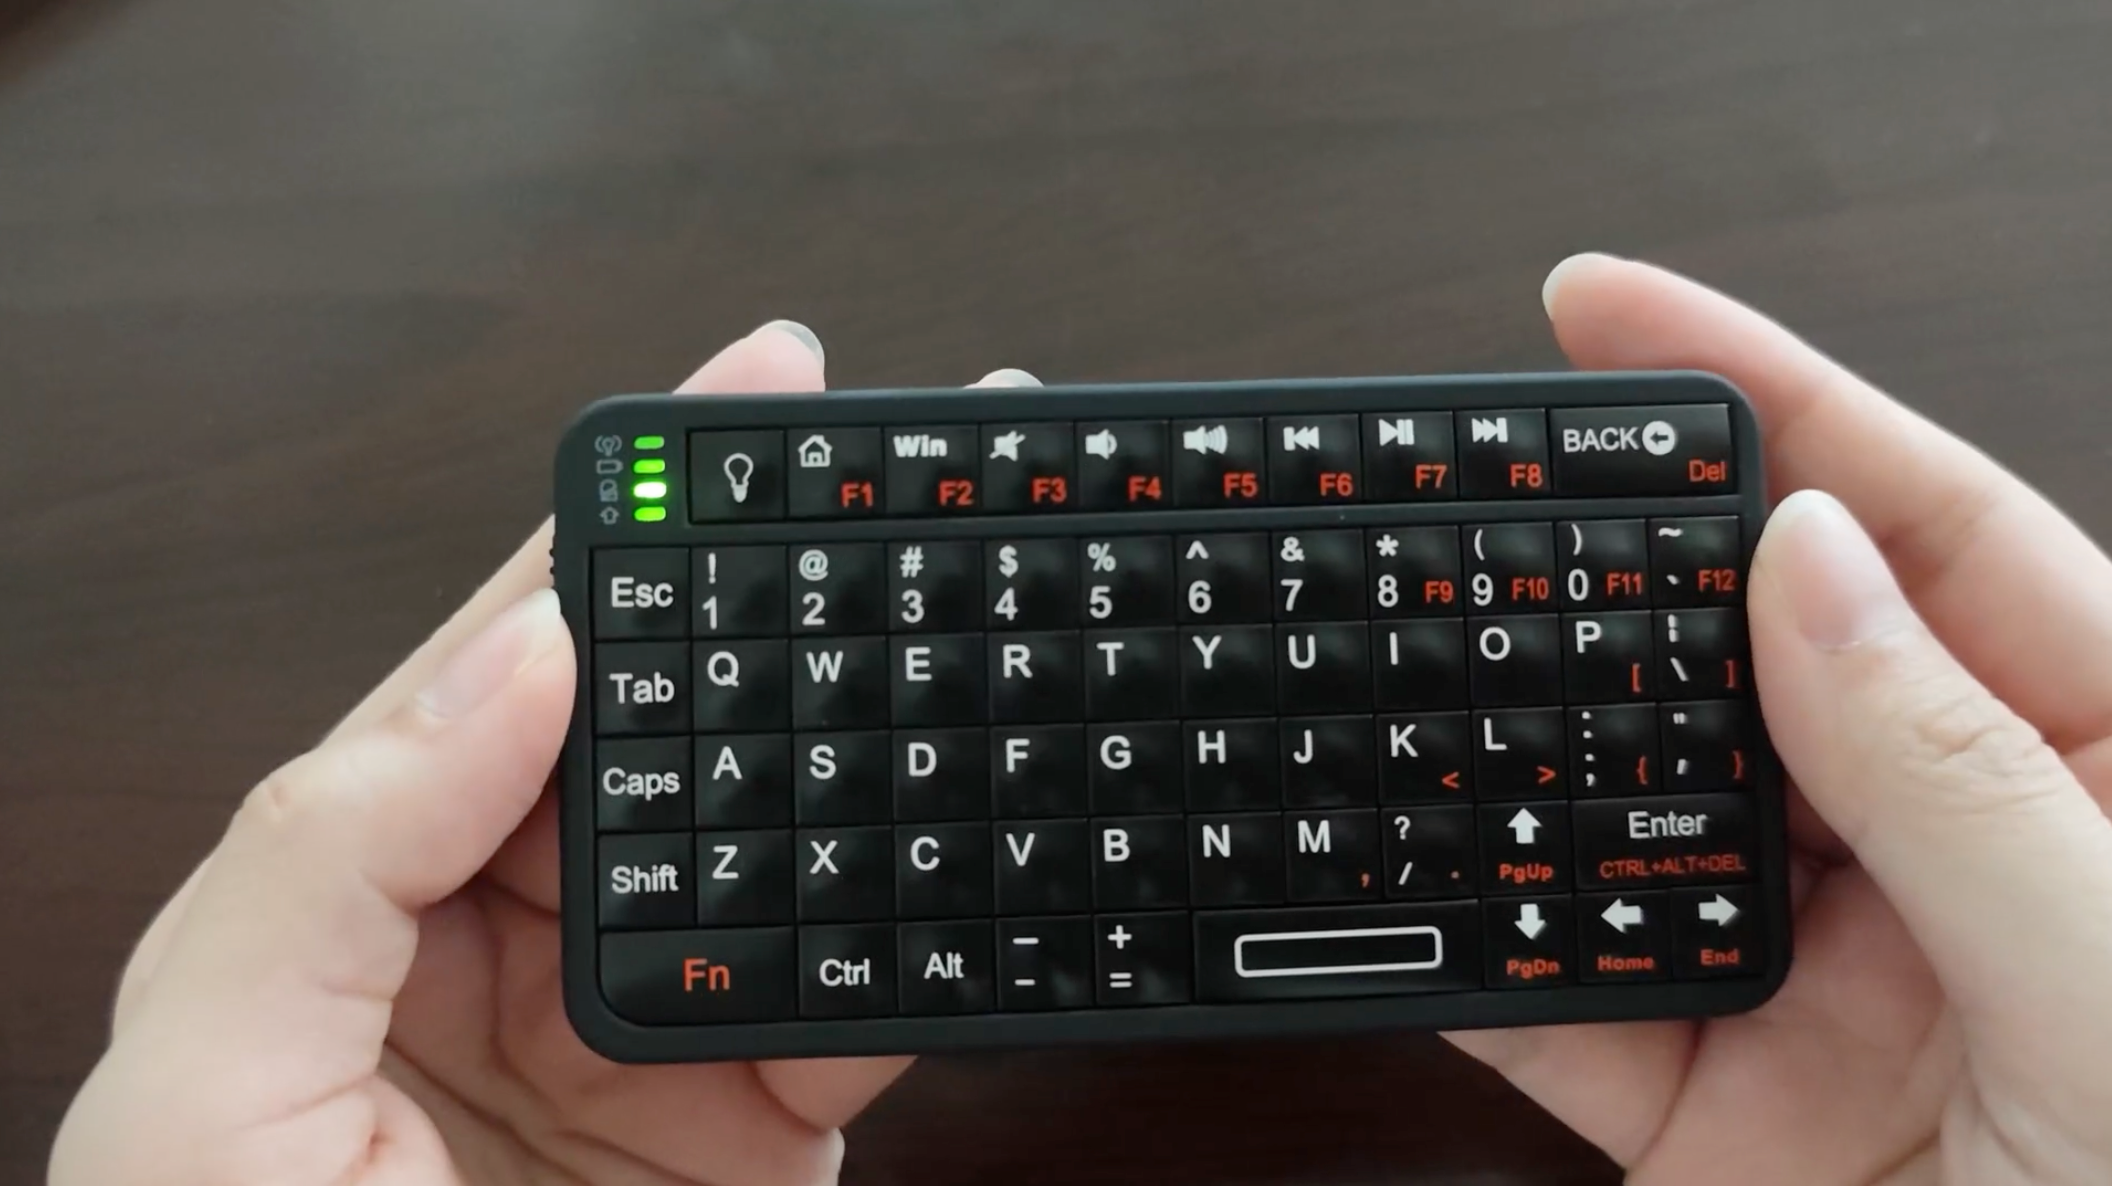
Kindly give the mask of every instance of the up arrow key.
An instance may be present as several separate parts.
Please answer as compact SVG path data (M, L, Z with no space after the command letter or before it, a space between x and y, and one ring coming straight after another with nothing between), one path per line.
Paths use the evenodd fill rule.
M1703 920L1714 923L1720 927L1726 927L1741 913L1736 905L1719 893L1711 900L1700 903L1697 908L1698 915Z
M1522 845L1534 844L1536 832L1544 825L1528 810L1521 809L1505 824L1513 831L1518 843Z
M1630 927L1642 925L1644 919L1644 913L1640 906L1625 903L1622 899L1617 898L1600 916L1618 931L1625 934Z

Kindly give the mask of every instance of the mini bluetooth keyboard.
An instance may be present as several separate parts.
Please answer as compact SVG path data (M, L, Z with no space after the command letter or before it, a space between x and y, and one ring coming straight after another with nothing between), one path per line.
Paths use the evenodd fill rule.
M619 1061L707 1061L1419 1027L1454 1028L1713 1015L1755 1007L1778 987L1791 957L1781 781L1755 707L1743 610L1744 576L1765 510L1758 430L1745 398L1718 377L1672 373L846 393L797 397L618 397L591 406L563 440L556 465L555 581L580 654L579 697L560 767L563 977L569 1015L590 1046Z

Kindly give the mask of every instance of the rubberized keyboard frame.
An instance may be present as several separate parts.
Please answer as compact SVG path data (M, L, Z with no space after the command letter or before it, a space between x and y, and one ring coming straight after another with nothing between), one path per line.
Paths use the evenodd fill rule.
M617 1016L602 994L598 976L596 823L593 790L591 552L600 548L879 541L911 535L928 540L1022 536L1243 531L1654 516L1737 515L1746 571L1768 508L1758 422L1746 397L1721 377L1697 372L1615 372L1122 384L1020 390L920 389L747 396L626 395L599 400L576 417L556 450L553 576L579 655L578 695L558 768L563 996L570 1021L590 1049L625 1064L763 1058L935 1053L1068 1045L1338 1034L1399 1029L1437 1030L1706 1017L1746 1012L1769 1000L1788 975L1792 948L1785 807L1781 774L1771 746L1756 737L1753 795L1759 860L1753 891L1764 928L1762 975L1735 979L1402 993L1394 996L932 1016L647 1026ZM593 481L596 437L752 428L784 429L1325 414L1573 408L1722 402L1730 407L1737 489L1729 494L1590 498L1541 497L1132 511L904 516L694 524L681 498L666 523L602 522Z

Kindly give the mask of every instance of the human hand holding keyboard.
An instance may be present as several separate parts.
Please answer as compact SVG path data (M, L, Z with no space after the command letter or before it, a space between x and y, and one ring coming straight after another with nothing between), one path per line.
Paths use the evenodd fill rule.
M1631 1169L1635 1181L2098 1181L2112 1171L2101 1119L2112 1107L2101 983L2112 968L2111 745L2099 744L2112 694L2112 566L2074 527L1990 462L1871 391L1745 309L1642 265L1586 257L1560 269L1547 294L1559 338L1583 368L1722 373L1754 401L1778 491L1828 488L1884 542L1883 559L1837 503L1807 492L1784 505L1753 558L1746 606L1768 731L1803 792L1788 799L1798 960L1779 992L1754 1012L1714 1019L1485 1031L1455 1036ZM841 1149L834 1129L901 1068L900 1059L614 1068L586 1051L561 1014L557 811L537 790L553 760L576 680L564 626L547 594L499 613L541 582L541 538L321 748L270 779L142 943L121 994L114 1042L71 1112L52 1166L54 1183L510 1179L554 1169L591 1182L658 1178L769 1183L826 1179ZM820 364L774 331L733 348L703 376L713 390L818 389ZM1287 1008L1281 1002L1107 1006L1091 1006L915 1019L914 1024L1035 1022ZM1482 987L1291 1003L1322 1011L1455 1000L1524 1000L1542 989L1490 989ZM1293 906L1288 862L1280 891L1280 911L1421 909L1440 898ZM903 1026L901 1017L688 1025L755 1034L770 1025ZM1279 808L1236 815L1366 810L1293 804L1277 725ZM1604 987L1604 994L1683 991L1767 980L1680 981ZM1448 615L1387 617L1372 611L1367 588L1365 635ZM900 727L950 729L1102 724L1087 719ZM1082 815L1023 814L1024 822L1097 817L1089 773ZM1139 513L1121 535L1177 536ZM1335 875L1304 883L1329 894L1366 887ZM1570 765L1563 803L1589 807ZM978 538L949 521L928 542Z

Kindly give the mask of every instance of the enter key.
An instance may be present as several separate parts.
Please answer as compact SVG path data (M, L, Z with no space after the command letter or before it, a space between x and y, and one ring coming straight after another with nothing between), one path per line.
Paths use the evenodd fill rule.
M1738 792L1581 802L1573 806L1573 831L1577 861L1575 873L1579 889L1646 887L1748 879L1758 867L1753 803L1750 797Z

